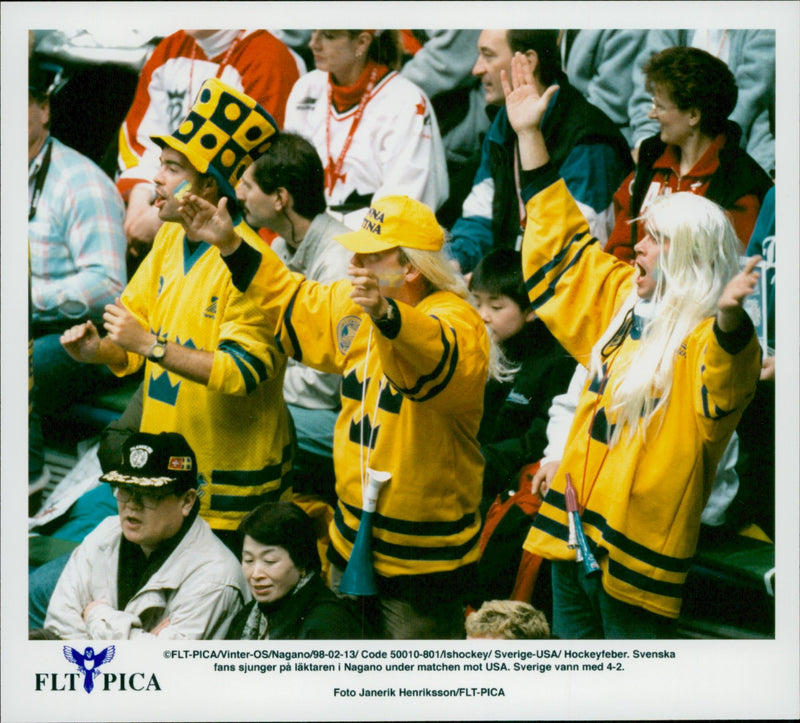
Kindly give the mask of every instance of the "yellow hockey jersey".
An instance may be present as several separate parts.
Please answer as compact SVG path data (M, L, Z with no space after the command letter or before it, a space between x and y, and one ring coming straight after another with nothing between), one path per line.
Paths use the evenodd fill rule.
M154 433L170 431L182 433L196 453L199 469L207 481L201 499L201 515L216 529L235 530L244 514L262 502L278 498L283 493L292 460L290 424L282 393L286 357L277 349L273 329L265 325L262 313L232 285L229 271L214 248L202 242L192 253L181 224L165 223L157 234L154 244L124 291L120 300L147 329L168 341L215 353L209 386L187 380L134 353L128 353L128 366L121 374L132 373L145 364L142 431ZM268 248L249 228L246 232L249 242Z
M702 510L709 494L719 459L755 389L760 369L760 348L749 321L731 335L724 335L710 317L698 325L681 346L675 364L671 397L652 419L645 438L640 429L631 440L624 429L619 443L609 449L606 432L615 421L608 409L615 369L640 341L627 334L616 352L607 358L605 382L590 378L580 398L561 465L523 547L550 559L573 560L576 552L567 546L568 523L565 505L565 473L570 473L582 512L583 529L601 565L603 586L611 596L663 616L678 617L683 586L696 547ZM634 269L602 251L563 182L549 166L526 175L527 225L523 245L523 269L531 305L562 345L580 362L587 365L592 347L609 326L621 304L633 290Z
M271 250L263 250L261 258L243 245L227 259L237 286L247 292L277 324L278 339L287 354L312 367L343 376L341 391L342 408L334 434L334 458L338 504L330 530L333 551L346 561L349 557L359 525L362 506L362 481L368 468L392 473L392 478L381 491L373 521L373 560L375 573L382 579L432 575L453 573L477 560L480 523L478 508L481 492L483 460L476 437L483 408L483 392L488 373L489 340L481 319L468 302L449 292L433 292L414 307L395 301L399 332L389 339L349 297L352 282L344 280L325 286L288 271Z

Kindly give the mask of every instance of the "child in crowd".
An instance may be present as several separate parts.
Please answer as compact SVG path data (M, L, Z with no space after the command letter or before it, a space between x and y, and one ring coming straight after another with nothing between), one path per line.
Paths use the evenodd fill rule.
M547 442L546 431L549 407L554 396L566 390L575 364L530 307L523 280L520 252L509 249L497 249L486 255L474 270L469 285L475 304L495 343L500 347L507 363L507 371L500 382L490 377L485 391L483 416L478 436L485 462L483 481L483 497L486 505L499 493L509 489L516 490L521 467L540 459Z
M483 603L480 609L469 614L466 620L466 627L467 639L550 639L550 629L544 614L528 603L512 600L494 600Z
M485 526L476 576L470 603L475 609L486 600L512 597L530 602L550 613L549 568L529 568L523 561L522 545L538 504L531 504L530 476L521 474L523 468L541 459L547 440L548 411L553 397L566 391L574 363L530 307L523 280L520 252L509 249L496 249L485 256L476 267L470 279L470 290L480 315L504 358L496 365L505 372L490 377L485 389L484 410L478 437L485 462L481 510Z

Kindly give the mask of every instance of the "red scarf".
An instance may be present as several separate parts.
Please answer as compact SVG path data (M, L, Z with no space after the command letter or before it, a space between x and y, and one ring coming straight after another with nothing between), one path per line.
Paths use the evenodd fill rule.
M370 76L373 68L377 68L376 82L380 81L389 71L388 67L371 60L369 60L356 82L350 86L343 86L336 84L333 79L329 74L329 81L332 91L332 99L335 110L340 113L356 106L366 91Z

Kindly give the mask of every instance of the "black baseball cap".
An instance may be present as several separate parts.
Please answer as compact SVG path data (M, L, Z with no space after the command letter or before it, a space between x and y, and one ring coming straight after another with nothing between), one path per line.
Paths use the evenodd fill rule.
M133 433L123 444L121 462L118 468L101 476L99 481L156 492L164 490L172 484L176 493L199 487L196 457L188 443L181 434L164 432L158 434L140 433Z

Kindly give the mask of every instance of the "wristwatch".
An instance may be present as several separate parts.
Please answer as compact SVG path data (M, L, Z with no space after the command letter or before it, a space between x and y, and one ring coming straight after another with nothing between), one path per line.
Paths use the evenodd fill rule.
M155 343L151 348L147 356L149 360L159 364L164 357L166 350L166 340L157 338Z

